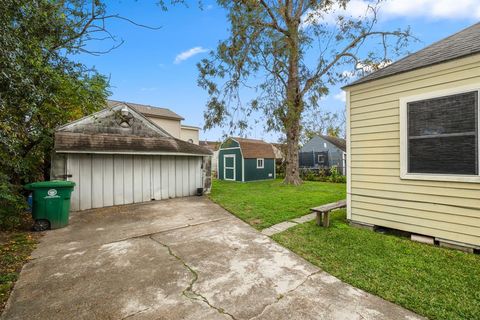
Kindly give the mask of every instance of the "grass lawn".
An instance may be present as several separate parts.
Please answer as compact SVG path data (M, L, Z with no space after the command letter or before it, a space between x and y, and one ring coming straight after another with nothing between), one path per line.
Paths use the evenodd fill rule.
M4 308L14 284L17 279L22 267L28 260L36 244L36 238L40 236L37 234L33 235L26 232L19 232L3 233L0 233L0 314Z
M393 302L431 319L480 319L480 256L413 242L407 239L349 227L345 219L345 209L334 213L331 218L331 227L327 229L316 227L313 222L296 226L282 233L272 236L276 241L300 255L327 272L354 286Z
M273 180L243 183L239 182L232 182L220 180L214 180L210 197L214 201L232 213L248 223L258 229L262 229L284 221L296 218L309 213L309 208L316 206L341 200L346 197L346 188L345 184L318 182L305 182L299 187L283 185L281 179Z

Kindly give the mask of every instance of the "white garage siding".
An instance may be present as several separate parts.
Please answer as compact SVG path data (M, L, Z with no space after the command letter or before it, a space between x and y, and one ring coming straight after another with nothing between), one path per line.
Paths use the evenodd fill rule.
M72 153L67 155L67 174L72 176L68 179L77 183L71 198L71 207L72 211L135 203L179 197L191 196L196 194L196 189L202 187L202 158L191 156L128 155L76 154Z

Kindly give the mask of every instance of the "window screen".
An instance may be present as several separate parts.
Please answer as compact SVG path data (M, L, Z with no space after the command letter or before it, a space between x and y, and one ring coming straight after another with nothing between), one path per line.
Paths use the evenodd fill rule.
M478 141L477 115L478 105L478 91L407 103L408 123L408 173L415 173L478 175L478 153L477 149Z

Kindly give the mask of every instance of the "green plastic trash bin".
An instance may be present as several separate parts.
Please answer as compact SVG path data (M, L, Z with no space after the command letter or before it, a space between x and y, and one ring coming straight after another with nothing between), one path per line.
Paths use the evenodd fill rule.
M56 229L68 225L70 205L70 197L76 183L69 181L59 181L48 181L31 183L26 185L25 188L32 191L33 195L32 216L35 222L34 226L34 230L41 231L48 229Z

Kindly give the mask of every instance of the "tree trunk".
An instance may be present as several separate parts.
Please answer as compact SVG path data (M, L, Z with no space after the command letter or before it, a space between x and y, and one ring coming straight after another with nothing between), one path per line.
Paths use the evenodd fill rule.
M303 98L300 92L299 65L300 52L298 31L299 27L299 22L290 18L287 21L289 33L288 42L289 47L288 70L288 78L286 92L286 105L287 109L286 116L283 123L287 138L286 171L284 183L287 184L298 185L302 183L299 173L298 151L298 147L300 131L300 124L301 114L303 110ZM292 13L291 2L287 10L287 14Z
M298 153L299 149L298 145L299 141L300 126L298 125L290 127L287 132L287 146L286 163L286 167L284 183L294 185L301 185L302 181L299 174L299 168Z

